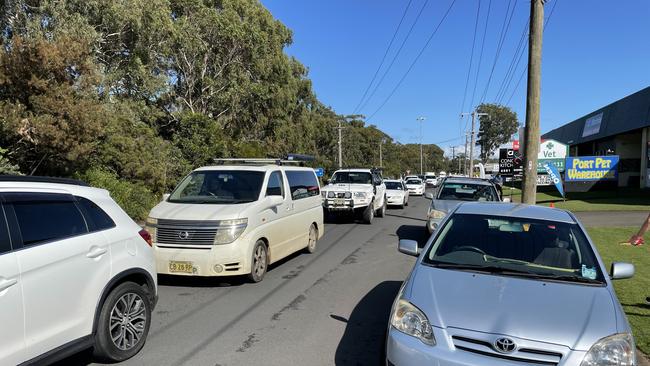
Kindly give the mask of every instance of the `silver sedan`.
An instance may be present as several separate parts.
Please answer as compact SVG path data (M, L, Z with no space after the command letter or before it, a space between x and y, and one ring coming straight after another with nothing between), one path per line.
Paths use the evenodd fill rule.
M393 304L389 321L386 348L386 365L540 365L580 366L611 365L636 365L634 342L629 325L614 292L611 280L629 278L634 274L634 266L624 263L614 263L609 274L595 248L577 219L569 212L536 206L471 202L461 204L447 215L425 246L420 256L416 241L400 240L399 251L419 257Z

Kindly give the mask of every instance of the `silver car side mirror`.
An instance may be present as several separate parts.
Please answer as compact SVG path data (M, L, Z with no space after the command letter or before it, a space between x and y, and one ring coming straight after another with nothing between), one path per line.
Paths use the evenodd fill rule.
M506 203L510 203L511 201L512 200L508 197L506 197L502 199L502 202Z
M427 192L426 194L425 192L425 198L430 199L428 200L433 200L433 198L434 198L432 193Z
M626 279L633 277L635 273L635 268L633 264L620 262L615 262L611 264L610 276L611 280Z
M419 255L419 251L418 242L414 240L404 239L400 239L398 245L398 251L405 254L418 257L417 256Z

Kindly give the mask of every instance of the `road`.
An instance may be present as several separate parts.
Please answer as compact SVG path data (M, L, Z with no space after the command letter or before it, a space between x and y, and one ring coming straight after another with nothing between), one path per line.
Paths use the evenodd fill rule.
M416 259L396 252L398 237L426 240L423 216L430 201L420 197L411 197L410 205L404 209L388 209L386 218L376 218L371 226L347 220L326 224L326 231L314 254L297 254L271 267L262 283L252 284L239 280L219 280L160 278L159 299L146 345L140 353L122 365L345 365L379 365L382 353L384 334L391 305L402 282ZM62 361L59 365L88 365L92 360L87 352Z

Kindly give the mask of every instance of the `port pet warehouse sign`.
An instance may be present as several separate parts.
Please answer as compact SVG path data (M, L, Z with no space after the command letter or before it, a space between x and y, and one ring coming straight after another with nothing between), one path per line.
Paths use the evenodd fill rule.
M609 181L618 179L618 168L619 156L583 156L581 157L570 157L566 159L565 181Z

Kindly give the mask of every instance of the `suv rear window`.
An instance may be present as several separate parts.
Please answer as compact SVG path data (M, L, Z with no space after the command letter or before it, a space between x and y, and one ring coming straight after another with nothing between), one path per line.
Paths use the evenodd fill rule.
M5 199L12 204L22 237L23 245L28 246L35 245L43 242L52 241L88 233L87 223L76 205L73 196L62 194L54 194L32 193L27 194L20 193L16 194L7 194Z
M319 185L314 172L308 171L285 171L290 188L292 199L296 200L320 195Z
M104 230L112 228L116 226L114 222L100 207L90 200L83 197L76 197L79 205L82 211L87 220L88 227L91 232Z

